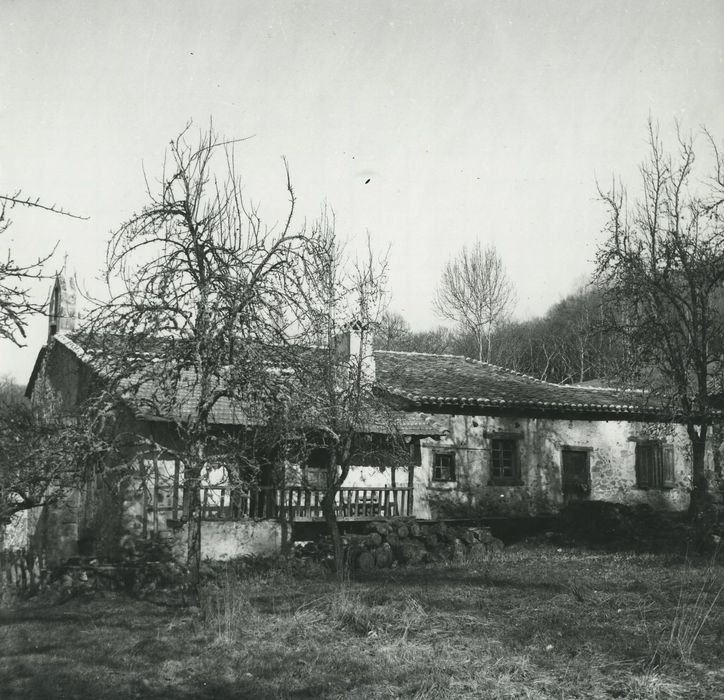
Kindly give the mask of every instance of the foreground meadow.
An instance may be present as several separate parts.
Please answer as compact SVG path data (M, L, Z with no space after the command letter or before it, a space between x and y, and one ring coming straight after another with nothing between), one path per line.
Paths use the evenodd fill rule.
M0 611L0 698L360 698L720 698L724 696L724 597L716 597L724 581L724 567L710 561L644 554L606 554L570 549L509 547L486 562L393 569L339 583L319 570L302 575L276 569L239 578L229 569L207 584L202 609L190 611L108 593L72 599L61 604L31 600Z

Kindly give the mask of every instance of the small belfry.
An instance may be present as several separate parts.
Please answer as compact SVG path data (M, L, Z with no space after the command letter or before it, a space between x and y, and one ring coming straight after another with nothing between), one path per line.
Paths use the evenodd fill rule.
M49 324L48 335L49 339L56 334L66 334L74 331L77 317L77 290L73 277L68 271L66 255L63 267L56 275L51 295L48 313Z

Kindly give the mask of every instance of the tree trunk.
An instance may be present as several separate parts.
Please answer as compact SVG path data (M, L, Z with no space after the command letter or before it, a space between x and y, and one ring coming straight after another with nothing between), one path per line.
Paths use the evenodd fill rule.
M408 485L409 491L408 490L407 512L403 515L412 515L414 511L414 471L415 467L414 442L410 448L410 459L408 471Z
M344 556L342 540L336 515L334 501L337 490L336 488L328 488L322 500L322 511L332 540L336 573L339 580L342 581L344 577Z
M688 426L688 431L692 446L692 487L689 510L689 516L694 525L699 542L703 544L717 524L718 516L717 507L709 490L709 485L705 465L706 441L707 426L703 426L698 433L695 428Z
M287 507L285 500L286 490L286 473L284 463L277 469L277 473L281 474L281 478L274 484L274 494L278 489L279 497L278 511L276 515L281 528L281 551L283 555L287 555L291 552L292 548L293 523L291 521L292 509Z
M200 487L200 469L195 467L186 475L185 486L188 491L187 574L187 591L189 605L198 605L199 601L200 568L201 554L201 510Z

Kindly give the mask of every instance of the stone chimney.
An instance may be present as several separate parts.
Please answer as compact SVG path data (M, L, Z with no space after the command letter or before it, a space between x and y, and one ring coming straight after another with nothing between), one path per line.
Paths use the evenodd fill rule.
M362 382L369 385L375 381L376 375L375 361L373 351L373 333L367 326L358 321L353 321L344 332L337 336L337 352L340 359L345 360L349 363L350 373L350 378L354 378L358 365L361 370Z
M49 338L57 334L66 334L74 331L77 317L77 290L72 276L68 274L65 266L56 276L50 300L48 315L49 323Z

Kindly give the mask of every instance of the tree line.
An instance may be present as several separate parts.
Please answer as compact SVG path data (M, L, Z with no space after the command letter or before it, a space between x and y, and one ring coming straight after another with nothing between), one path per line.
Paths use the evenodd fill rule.
M618 383L621 363L625 360L615 332L615 319L604 302L604 293L593 283L577 290L552 306L543 317L520 321L509 319L499 323L485 336L485 361L543 380L558 383L604 382L610 384ZM460 355L479 359L480 339L473 333L460 326L440 326L427 330L413 331L402 314L388 310L381 319L376 340L377 349Z

